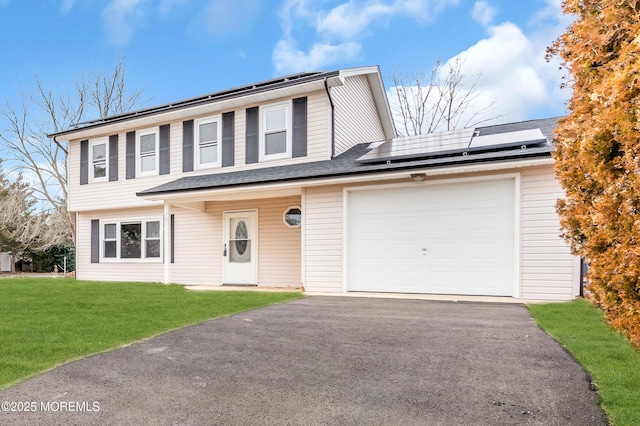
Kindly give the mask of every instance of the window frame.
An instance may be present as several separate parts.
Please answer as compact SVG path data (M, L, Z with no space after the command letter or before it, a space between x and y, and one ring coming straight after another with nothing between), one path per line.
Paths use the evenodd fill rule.
M164 235L163 220L161 216L156 217L133 218L119 219L108 219L100 220L100 262L127 263L162 263L164 247L163 243ZM122 230L122 225L130 225L132 224L139 224L141 229L140 248L140 258L121 258ZM147 242L151 240L159 242L159 257L148 257ZM147 224L152 222L158 222L159 226L159 237L147 237ZM115 241L116 247L116 257L105 257L105 242L111 242ZM106 225L116 225L116 238L106 238L106 233L105 231Z
M292 158L292 135L293 131L292 114L292 100L264 105L259 107L259 161L267 161ZM273 154L266 154L266 141L267 113L270 111L276 110L285 108L285 152Z
M213 116L209 116L194 120L194 164L196 170L201 169L215 168L221 166L221 159L222 151L221 147L222 143L222 122L221 115L217 115ZM200 132L200 125L205 124L213 123L213 122L217 123L216 140L217 161L212 163L201 164L200 147L200 142L199 138Z
M302 219L303 215L302 214L302 210L300 206L289 206L283 213L283 221L285 225L289 228L300 228L302 224ZM287 220L287 215L290 211L296 209L300 212L300 222L297 224L290 224Z
M108 181L109 177L109 141L108 137L103 137L95 139L89 141L89 182L93 183L98 182L104 182ZM94 146L105 144L105 157L104 161L105 167L105 176L96 178L95 175L95 164L93 156Z
M153 127L155 128L150 128L136 131L136 142L135 146L136 150L136 166L137 176L152 176L159 175L159 146L160 142L159 137L159 127ZM142 171L142 164L141 141L143 136L151 135L152 133L155 137L155 144L154 157L155 155L154 169L149 171Z

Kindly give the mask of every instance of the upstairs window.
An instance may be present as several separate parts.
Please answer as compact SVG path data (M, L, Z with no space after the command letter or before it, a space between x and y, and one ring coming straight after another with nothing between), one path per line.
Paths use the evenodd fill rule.
M91 159L90 176L92 182L107 181L108 171L107 169L108 165L108 140L106 138L93 141L92 140L90 145L91 149L90 157Z
M136 133L137 168L140 176L151 175L158 174L158 164L159 132L157 128L140 131Z
M291 108L289 102L265 106L261 108L261 114L260 153L262 160L266 160L287 158L291 158Z
M221 125L219 116L196 120L195 133L196 147L195 152L196 160L196 164L198 168L214 167L220 164L220 157Z

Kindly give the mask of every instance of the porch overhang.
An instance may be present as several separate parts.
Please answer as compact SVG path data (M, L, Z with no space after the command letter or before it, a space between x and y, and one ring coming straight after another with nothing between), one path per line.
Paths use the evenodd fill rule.
M424 176L424 179L449 175L488 172L495 172L511 170L518 168L552 165L554 161L549 155L544 157L464 165L423 168L415 168L396 171L314 178L289 180L274 182L258 182L250 184L234 185L205 189L179 190L163 192L143 193L137 194L140 198L151 201L160 201L174 206L200 210L204 210L204 202L250 200L283 197L301 195L304 188L332 185L345 185L367 183L373 183L400 179L413 180L415 175Z

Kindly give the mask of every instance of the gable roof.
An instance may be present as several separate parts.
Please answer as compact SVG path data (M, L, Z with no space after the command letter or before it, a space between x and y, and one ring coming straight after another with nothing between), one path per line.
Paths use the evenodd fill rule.
M469 164L546 157L550 157L553 150L552 139L552 132L556 125L558 118L551 118L475 128L480 136L508 133L534 129L540 129L547 138L547 144L524 149L518 146L500 150L491 150L483 152L474 152L438 157L407 159L374 163L359 163L357 160L371 150L371 143L358 144L332 160L328 160L223 173L183 177L167 183L139 192L138 196L155 196L187 191L210 190L248 185L257 185L291 181L303 181L313 179L324 179L366 174Z
M56 141L89 138L101 133L128 130L134 127L140 128L162 120L186 119L193 116L267 101L281 97L290 97L318 90L327 90L331 87L342 85L345 78L355 75L366 75L379 113L385 134L391 137L396 134L379 68L378 66L371 66L338 70L326 72L305 72L268 80L157 106L80 123L68 129L48 135Z

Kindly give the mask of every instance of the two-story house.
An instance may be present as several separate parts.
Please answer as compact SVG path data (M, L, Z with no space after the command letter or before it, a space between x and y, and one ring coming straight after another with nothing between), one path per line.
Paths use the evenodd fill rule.
M57 142L68 141L68 210L77 213L77 278L83 280L118 280L210 285L230 284L304 288L310 292L384 292L489 295L531 299L571 299L579 293L580 267L559 235L559 223L553 205L563 192L554 177L551 137L557 119L537 120L398 139L378 67L369 67L329 72L302 73L91 122L52 135Z

